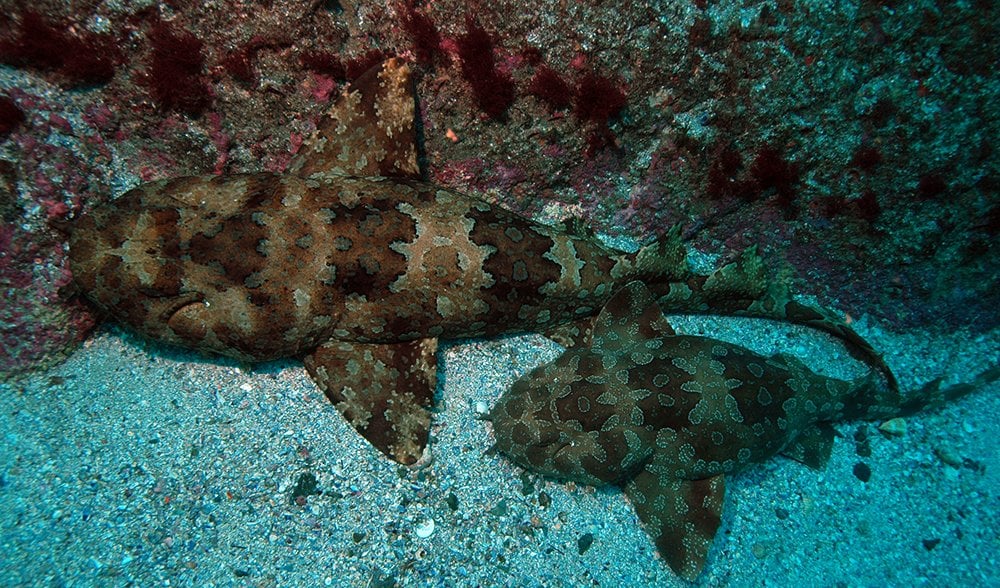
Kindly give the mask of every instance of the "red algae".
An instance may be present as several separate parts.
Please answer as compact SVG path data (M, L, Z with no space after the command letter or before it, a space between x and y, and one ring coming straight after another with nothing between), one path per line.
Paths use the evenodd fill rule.
M869 146L860 147L855 151L850 163L852 167L858 168L866 172L873 169L882 162L882 155L876 148Z
M488 32L471 15L466 17L466 33L458 37L456 41L463 76L469 84L477 104L490 118L497 119L502 118L515 99L515 90L512 77L498 69L495 59L492 39Z
M429 16L417 9L413 0L408 0L403 3L402 10L402 24L409 34L413 44L413 53L418 63L425 65L432 64L438 56L442 54L441 43L441 36L436 26Z
M594 123L601 127L606 126L609 119L619 114L626 104L626 98L624 92L610 79L592 72L587 72L577 81L576 90L573 100L574 112L577 117L584 121Z
M784 212L786 217L795 216L796 210L793 206L793 200L795 196L795 187L799 180L799 170L797 165L786 160L778 149L768 144L764 144L758 151L749 169L752 182L747 184L747 188L743 194L745 198L758 198L773 190L776 196L776 203Z
M8 135L26 120L25 114L20 108L14 100L7 96L0 95L0 139Z
M26 10L20 14L13 34L0 41L0 62L13 66L55 72L61 83L68 87L75 87L107 83L112 79L121 58L115 39L111 36L86 32L73 34L68 22L47 19L37 12Z
M339 56L327 51L307 51L298 56L303 67L314 72L327 75L336 80L345 80L348 76L345 66Z
M203 42L186 30L176 28L165 22L160 21L154 24L147 34L151 47L145 81L152 97L164 110L176 110L192 116L200 115L211 104L212 98L203 70L205 59L203 52Z
M529 83L528 92L532 95L537 97L554 109L566 109L572 104L573 91L569 84L554 70L546 65L540 65Z

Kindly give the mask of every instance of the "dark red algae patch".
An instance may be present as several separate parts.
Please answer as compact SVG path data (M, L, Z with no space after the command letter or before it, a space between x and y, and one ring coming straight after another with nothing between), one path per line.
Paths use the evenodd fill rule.
M947 184L941 176L935 173L929 173L921 176L918 182L917 192L920 197L926 199L932 199L944 193L947 188Z
M528 93L540 99L554 109L559 110L567 108L572 104L573 91L569 84L552 68L543 64L536 71L528 86Z
M468 83L479 108L491 118L498 119L503 117L515 98L515 86L510 75L498 69L494 55L493 41L490 35L470 14L466 19L466 33L456 39L462 74Z
M0 96L0 139L4 138L26 120L24 112L20 108L14 100L7 96Z
M795 193L795 187L799 180L799 171L797 165L786 160L778 149L769 144L764 144L758 151L750 168L750 174L753 180L747 193L747 197L760 197L773 190L776 197L776 204L780 207L787 218L792 217L796 214L793 204Z
M850 163L851 167L857 168L865 172L870 171L882 162L882 157L880 152L876 148L869 146L864 146L857 149L854 153Z
M730 145L721 142L711 148L712 162L708 168L707 195L714 200L738 195L742 188L742 184L739 180L738 176L743 167L743 161L739 151Z
M575 95L573 102L574 112L580 120L594 123L600 126L606 126L610 118L618 115L626 104L626 98L624 93L611 79L592 72L587 72L578 80Z
M347 71L345 66L341 59L336 54L326 51L313 51L304 51L299 57L300 64L306 69L316 73L329 76L337 80L343 80L347 79Z
M0 62L15 67L55 73L60 84L69 88L108 83L114 76L116 66L122 61L115 39L109 35L90 33L80 27L71 26L69 21L47 19L37 12L26 10L13 20L16 24L0 39Z
M415 2L409 0L403 3L402 12L402 25L407 31L413 43L413 53L417 62L423 65L432 64L441 51L441 36L436 26L429 16L417 10Z
M211 104L212 98L207 81L203 74L204 58L202 41L186 30L176 27L159 20L147 33L151 48L145 82L153 99L165 110L175 110L194 116L200 115Z

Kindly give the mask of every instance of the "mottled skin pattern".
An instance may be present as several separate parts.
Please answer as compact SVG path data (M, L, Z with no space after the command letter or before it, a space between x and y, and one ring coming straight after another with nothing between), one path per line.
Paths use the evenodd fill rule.
M436 378L435 352L438 338L476 337L539 330L565 342L586 336L585 318L596 314L617 286L635 278L648 282L670 312L706 312L763 316L804 323L834 333L876 366L885 367L872 348L835 317L797 304L764 280L760 259L752 251L708 277L690 274L677 229L633 255L606 249L590 235L535 223L475 198L420 181L416 147L415 101L408 67L394 58L364 74L341 96L289 166L288 172L183 177L143 184L118 199L87 211L74 225L70 241L71 270L82 294L113 318L154 340L249 361L301 356L312 377L358 431L389 456L405 464L418 460L426 442Z
M74 225L70 242L72 272L82 293L114 319L155 340L250 361L302 356L312 376L356 428L380 449L402 463L418 459L426 441L435 382L436 339L489 336L503 333L544 330L595 313L611 294L613 284L635 277L669 278L672 266L683 267L683 250L676 236L630 256L607 249L591 238L533 222L474 198L420 181L416 158L415 105L408 67L392 59L359 79L339 100L284 174L262 173L174 178L141 185L114 201L87 211Z
M609 297L614 274L628 275L628 259L593 242L582 240L463 195L417 181L316 175L310 178L262 173L225 177L189 177L150 183L128 193L113 206L97 208L82 218L73 236L96 234L98 238L74 238L75 276L92 300L148 337L194 349L249 360L265 360L304 354L331 339L369 343L392 343L431 337L482 337L504 332L538 330L594 313ZM100 254L91 254L87 247L99 248ZM232 207L223 211L219 199Z
M935 381L907 401L873 372L852 382L816 375L795 358L785 355L764 357L739 346L705 337L675 335L645 285L633 281L614 296L595 320L590 345L578 345L517 381L499 400L490 413L499 449L521 466L536 473L592 485L621 484L667 563L680 575L691 580L699 574L720 520L724 491L724 475L782 453L819 468L829 456L833 438L830 422L845 419L884 419L934 407L999 377L1000 368L981 375L974 384L941 389Z

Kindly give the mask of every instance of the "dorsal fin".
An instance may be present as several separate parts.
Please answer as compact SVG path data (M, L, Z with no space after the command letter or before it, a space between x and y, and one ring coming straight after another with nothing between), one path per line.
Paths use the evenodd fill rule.
M724 294L731 298L759 299L767 290L767 284L763 266L763 261L757 251L756 245L743 250L738 259L718 269L707 278L704 284L704 290L714 296L720 297Z
M381 176L419 179L415 121L415 96L410 69L401 59L392 58L370 69L351 84L341 95L319 123L316 131L304 141L301 149L289 164L288 172L304 177L319 173L329 173L356 176Z
M674 331L658 306L652 294L642 282L636 280L628 283L610 298L594 322L591 346L596 353L615 353L640 341L649 340L674 335Z
M583 217L574 215L566 218L557 223L554 227L582 239L591 239L596 238L596 234L592 226Z

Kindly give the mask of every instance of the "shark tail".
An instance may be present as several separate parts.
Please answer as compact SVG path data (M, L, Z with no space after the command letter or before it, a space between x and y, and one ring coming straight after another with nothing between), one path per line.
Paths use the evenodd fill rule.
M890 389L898 394L898 382L882 356L841 317L829 310L804 304L793 300L789 291L780 281L768 280L762 259L754 246L743 251L736 260L721 267L708 276L689 274L680 281L669 283L646 280L647 284L657 297L657 302L665 313L717 314L771 319L805 326L825 332L843 341L849 353L882 373ZM637 259L646 251L652 256L661 242L657 242L638 252Z
M990 384L1000 379L1000 364L980 373L970 381L942 387L942 378L937 378L927 383L920 389L899 402L895 408L893 416L904 417L925 410L933 410L941 407L950 402L965 396Z
M769 318L773 318L823 331L839 339L844 343L849 354L879 371L884 376L889 390L899 393L899 386L894 374L886 363L883 355L879 352L844 320L828 309L803 304L791 299L786 292L770 292L768 297L763 301L757 302L748 309L751 314L761 311L772 314Z

